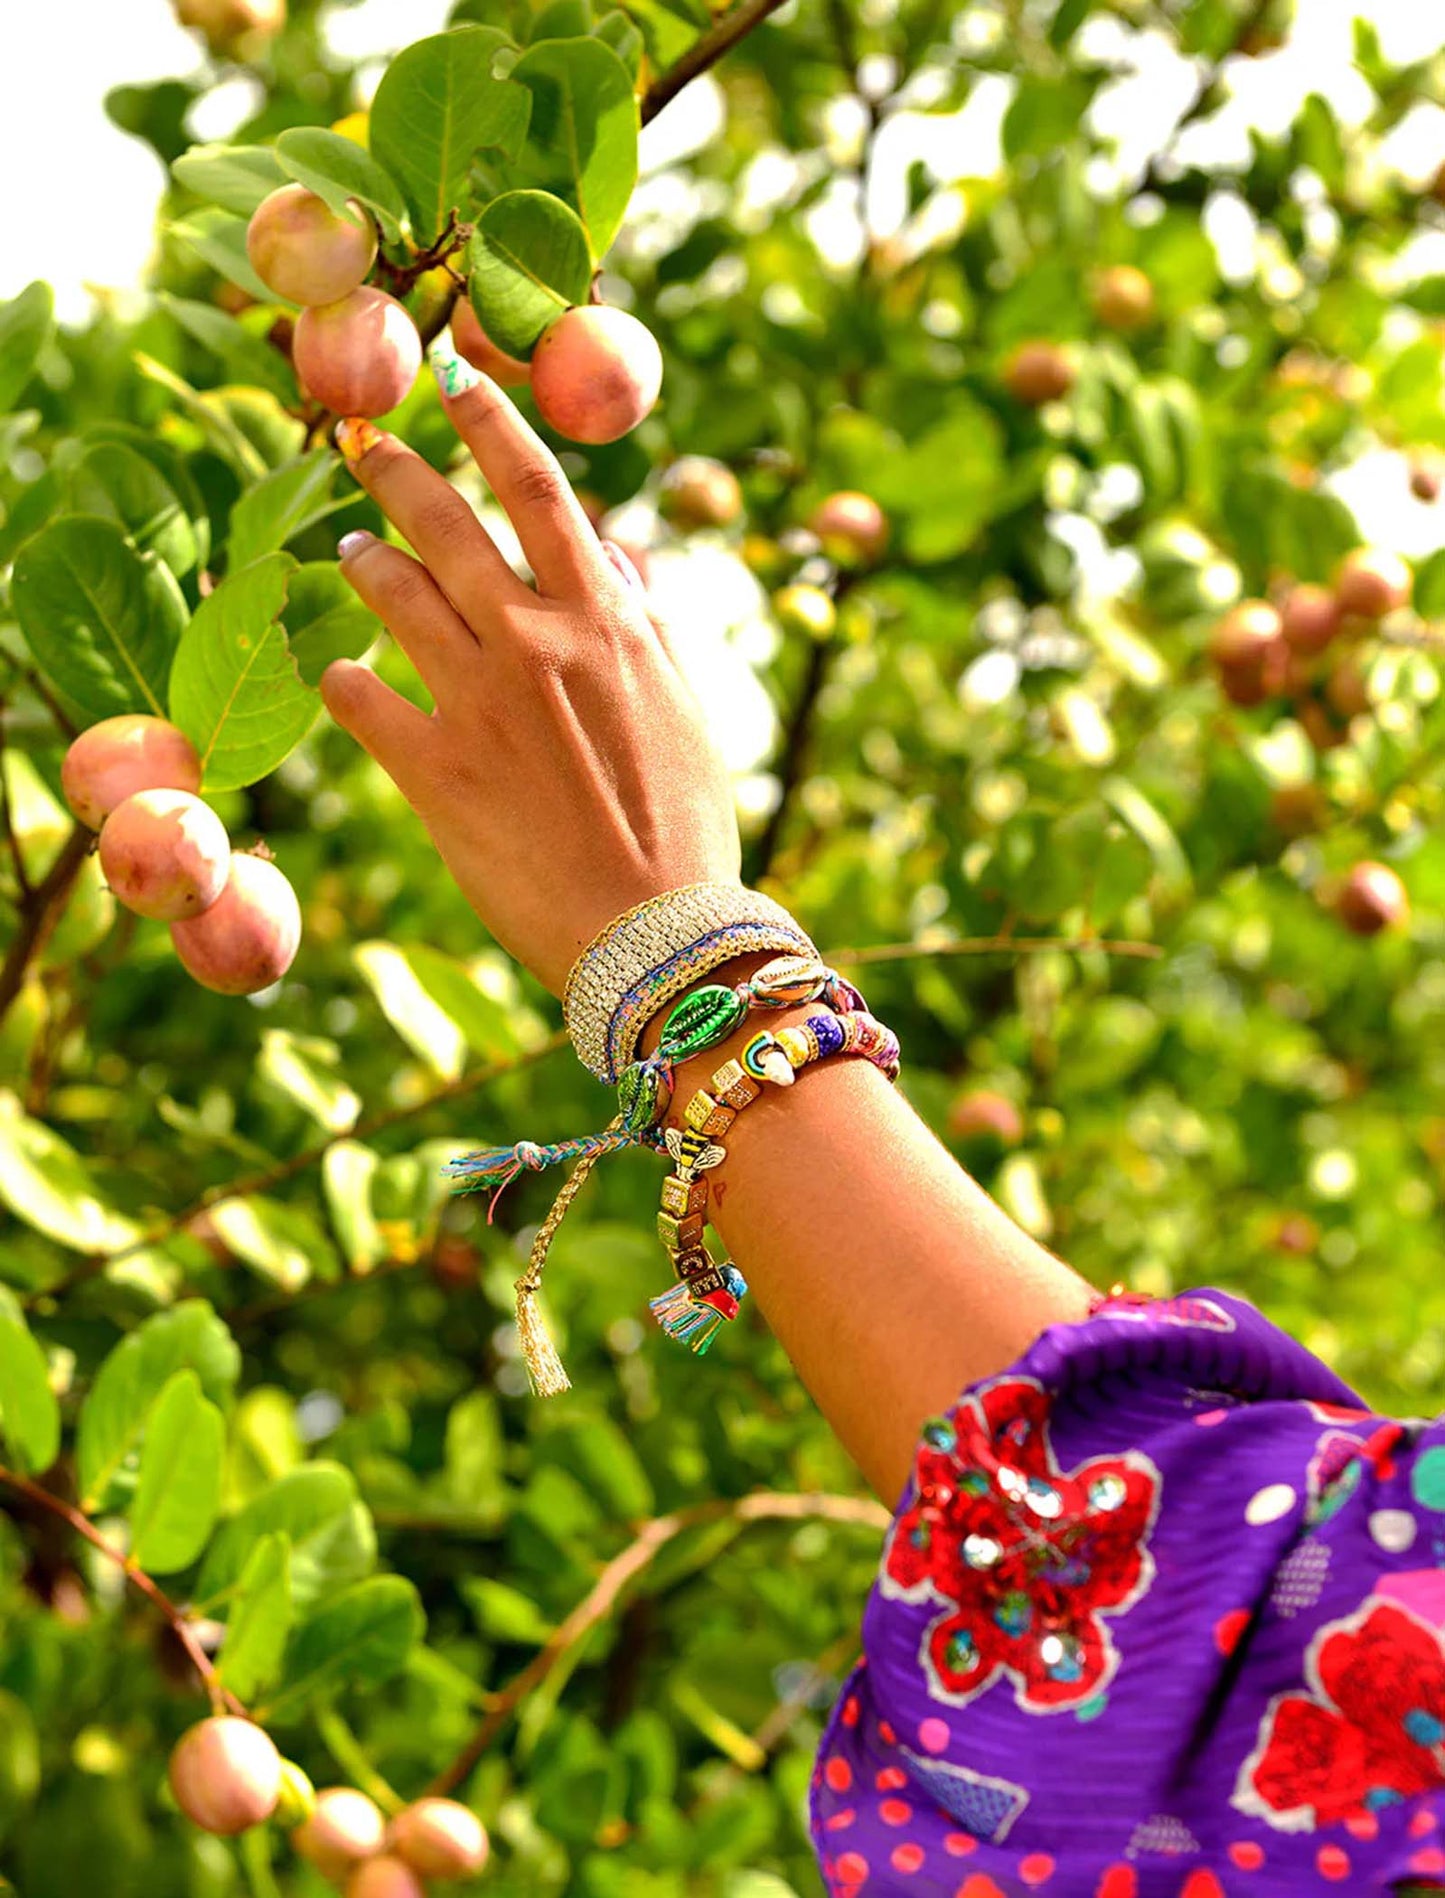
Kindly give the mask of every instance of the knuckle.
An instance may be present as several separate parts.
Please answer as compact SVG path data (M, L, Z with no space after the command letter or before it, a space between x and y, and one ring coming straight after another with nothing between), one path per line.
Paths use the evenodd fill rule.
M475 525L475 517L467 503L449 489L446 493L430 495L416 508L415 525L424 538L442 541L459 538Z
M427 604L432 596L433 582L424 570L409 562L394 570L385 589L385 597L390 608L403 613L413 612Z
M561 505L563 478L559 468L549 460L529 460L518 469L513 481L518 502L530 508L557 508Z

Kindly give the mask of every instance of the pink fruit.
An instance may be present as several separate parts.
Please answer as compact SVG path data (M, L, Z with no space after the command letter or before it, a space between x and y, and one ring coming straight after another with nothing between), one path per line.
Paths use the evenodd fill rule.
M203 33L212 52L223 57L234 52L255 50L282 30L286 21L286 0L175 0L176 17L181 25L197 29Z
M1347 929L1358 935L1371 936L1388 928L1402 926L1409 917L1408 895L1398 875L1385 864L1365 859L1352 867L1336 899L1336 912Z
M1342 616L1336 597L1327 589L1307 582L1293 587L1285 601L1281 615L1284 640L1296 654L1310 655L1320 653L1331 643L1340 629Z
M339 1882L357 1865L378 1855L385 1844L386 1824L380 1809L367 1795L351 1787L334 1787L317 1791L313 1812L290 1836L295 1851L316 1866L324 1877Z
M250 853L233 853L226 884L217 900L203 914L171 924L172 941L183 966L203 986L221 994L242 995L257 992L278 980L291 965L300 942L302 924L298 900L286 877L273 863Z
M669 466L661 479L660 508L665 517L683 530L730 526L738 520L743 510L743 499L737 476L724 464L705 455L684 455Z
M385 1856L371 1859L353 1871L345 1887L345 1898L424 1898L424 1887L414 1871L400 1858Z
M1268 650L1278 638L1282 630L1280 614L1269 602L1261 600L1244 600L1234 607L1217 622L1211 631L1208 650L1216 665L1227 669L1262 662Z
M469 1808L448 1799L424 1797L405 1809L392 1821L388 1847L420 1876L431 1879L455 1879L479 1871L486 1863L490 1844L480 1820Z
M337 301L303 309L295 323L293 358L297 373L308 394L338 415L371 417L383 414L396 407L410 391L421 363L422 347L417 327L401 304L378 289L364 285Z
M126 714L104 719L81 733L68 748L60 772L65 800L78 820L97 831L111 811L138 791L164 789L197 792L203 775L200 759L188 738L168 721L148 715Z
M531 364L503 352L485 332L470 302L463 296L454 306L451 319L451 334L456 349L465 359L503 387L518 387L530 382Z
M808 524L830 558L844 566L872 565L881 557L889 539L889 522L881 507L870 495L852 491L839 491L828 496L814 512Z
M1004 386L1015 399L1026 406L1037 407L1065 397L1074 387L1076 371L1069 357L1057 344L1041 341L1021 344L1005 362L1001 373Z
M600 444L619 439L648 415L658 399L663 371L661 352L649 329L628 313L608 306L580 306L568 310L545 330L534 351L531 364L533 394L542 419L562 436L584 444Z
M100 836L99 859L105 881L119 902L142 916L168 921L198 916L216 901L225 885L231 852L226 829L213 810L192 793L169 790L139 791L120 804L106 820Z
M169 1765L170 1786L182 1811L204 1830L220 1836L232 1836L266 1820L276 1807L281 1787L283 1761L266 1732L248 1720L227 1716L210 1717L189 1729L173 1750Z
M1413 575L1407 563L1397 555L1382 549L1362 548L1345 556L1336 578L1335 593L1340 611L1374 621L1409 603L1413 588Z
M1001 1093L986 1089L974 1089L955 1098L948 1111L948 1129L957 1139L993 1138L1005 1146L1016 1146L1024 1136L1023 1118L1016 1104Z
M327 304L346 297L365 281L378 253L375 232L362 207L351 199L348 216L337 215L322 198L295 182L271 191L251 216L246 235L247 255L256 274L278 296L303 305Z

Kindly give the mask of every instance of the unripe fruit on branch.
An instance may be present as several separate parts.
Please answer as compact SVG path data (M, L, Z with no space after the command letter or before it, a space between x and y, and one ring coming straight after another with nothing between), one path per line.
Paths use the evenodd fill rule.
M1408 895L1398 875L1386 865L1373 860L1365 860L1353 865L1335 900L1336 915L1351 932L1363 936L1371 936L1389 928L1403 926L1409 915Z
M1219 669L1220 688L1228 701L1240 708L1254 708L1273 695L1260 663L1246 663L1242 665L1221 665Z
M1367 713L1374 704L1369 682L1369 669L1358 653L1351 652L1344 655L1332 669L1325 683L1325 696L1336 713L1347 719Z
M1231 668L1260 664L1282 633L1281 615L1269 601L1252 599L1240 602L1217 621L1210 634L1208 645L1209 656L1218 667Z
M1016 1104L1001 1093L988 1089L974 1089L959 1095L948 1109L947 1123L950 1134L961 1140L990 1136L1006 1146L1016 1146L1023 1137L1024 1128L1022 1116Z
M524 386L531 380L531 364L502 352L486 332L464 292L454 306L451 321L452 340L458 353L500 385L509 388Z
M490 1843L480 1820L469 1808L448 1799L429 1797L414 1802L391 1821L387 1848L425 1879L455 1879L480 1871L487 1861Z
M262 44L278 35L286 23L286 0L175 0L175 13L179 24L202 32L212 53L218 55L258 50Z
M425 1898L424 1888L419 1878L405 1862L398 1857L386 1856L371 1859L353 1872L345 1886L345 1898Z
M1149 277L1142 271L1130 265L1117 265L1102 271L1095 280L1092 291L1093 308L1100 322L1109 328L1119 331L1131 331L1145 327L1152 321L1155 311L1155 293Z
M855 491L838 491L828 496L814 512L808 523L828 557L838 565L851 568L875 564L886 548L889 536L889 522L883 510L871 496Z
M1322 829L1328 817L1328 803L1318 784L1306 781L1281 785L1273 791L1270 801L1270 817L1275 826L1288 836L1299 837Z
M161 789L198 792L202 776L201 761L189 739L169 721L148 715L124 714L102 720L80 734L67 749L61 768L61 785L67 803L78 820L97 831L111 811L138 791Z
M670 465L662 476L659 504L664 517L683 530L732 526L743 512L743 497L736 475L720 461L701 455L684 455Z
M1335 595L1342 612L1375 621L1409 603L1413 588L1413 575L1407 563L1396 554L1380 549L1356 549L1345 557L1336 576Z
M1348 742L1349 736L1348 726L1333 715L1329 708L1318 700L1312 698L1297 706L1295 717L1317 753L1325 753L1338 748Z
M315 1809L317 1795L309 1776L295 1762L283 1758L281 1787L275 1816L279 1825L298 1828L310 1818Z
M351 1787L330 1787L317 1792L312 1813L292 1834L291 1843L298 1854L313 1864L327 1878L340 1883L356 1866L379 1855L386 1841L386 1823L379 1807L365 1794Z
M1295 653L1306 655L1318 654L1328 646L1340 630L1342 616L1338 602L1328 589L1309 583L1301 583L1291 590L1284 603L1281 614L1283 638Z
M118 901L141 916L172 922L199 915L215 903L226 883L231 853L227 830L216 813L197 796L183 791L151 790L138 792L118 806L106 820L100 836L99 859L106 882Z
M170 1786L182 1811L204 1830L220 1836L233 1836L267 1819L275 1809L281 1789L282 1761L268 1734L249 1720L217 1715L190 1728L173 1749L169 1765Z
M532 392L541 418L557 433L582 444L601 444L617 440L639 424L652 410L660 392L663 370L660 348L650 331L634 317L614 307L599 305L570 308L545 330L531 357Z
M298 183L287 184L270 193L253 212L246 233L246 250L253 269L270 290L290 301L308 306L331 303L344 298L364 282L377 256L377 240L370 219L355 199L348 201L349 216L338 215L317 195Z
M1002 371L1002 379L1005 387L1015 400L1029 407L1038 407L1067 395L1074 386L1076 372L1068 356L1060 346L1052 342L1037 341L1021 344L1007 360Z
M835 604L829 595L817 587L803 583L795 583L782 589L774 595L772 604L779 622L785 631L803 634L821 644L831 638L836 629L837 615Z
M172 942L183 965L199 984L220 994L245 995L264 989L280 978L292 964L300 941L302 924L298 900L287 878L274 864L248 852L232 854L227 881L218 899L202 914L171 925Z
M1445 484L1440 465L1436 462L1417 459L1412 463L1410 471L1410 485L1412 494L1423 503L1432 504L1438 500Z
M339 415L373 417L395 408L410 391L422 361L422 344L414 322L400 303L374 287L363 285L338 301L303 309L296 323L292 356L300 381L308 394Z

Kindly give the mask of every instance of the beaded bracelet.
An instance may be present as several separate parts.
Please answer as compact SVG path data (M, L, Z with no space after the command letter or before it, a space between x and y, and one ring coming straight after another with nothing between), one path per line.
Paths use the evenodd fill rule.
M710 1173L727 1158L723 1139L739 1115L762 1095L764 1081L790 1086L804 1067L850 1053L870 1060L894 1080L900 1068L897 1038L865 1010L839 1015L829 1012L808 1017L802 1024L756 1034L737 1055L714 1071L707 1088L698 1088L683 1111L684 1127L667 1129L663 1140L674 1170L663 1180L657 1228L678 1282L649 1304L664 1333L704 1355L723 1324L737 1318L747 1282L731 1260L714 1261L704 1244Z

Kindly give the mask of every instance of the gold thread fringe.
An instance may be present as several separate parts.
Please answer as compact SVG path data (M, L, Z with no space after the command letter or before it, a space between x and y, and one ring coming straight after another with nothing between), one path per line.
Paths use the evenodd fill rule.
M563 1185L533 1241L527 1271L515 1282L517 1327L522 1355L533 1393L543 1397L561 1394L572 1387L544 1318L537 1296L551 1241L576 1196L602 1154L598 1150L581 1158ZM610 1133L623 1125L623 1117L619 1112L605 1130Z

